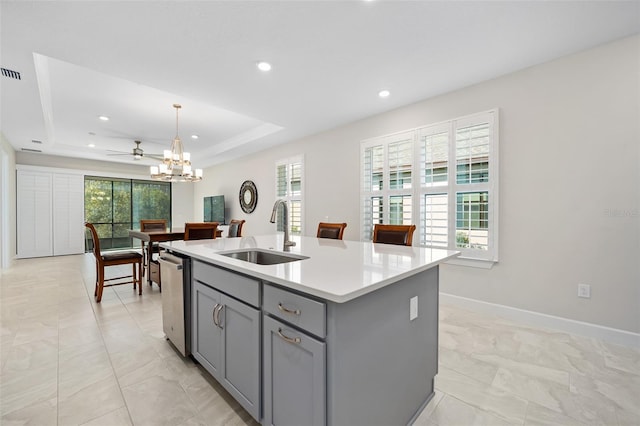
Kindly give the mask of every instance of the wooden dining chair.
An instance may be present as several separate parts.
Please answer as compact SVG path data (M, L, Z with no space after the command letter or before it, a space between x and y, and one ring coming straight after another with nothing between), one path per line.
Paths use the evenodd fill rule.
M373 239L371 240L375 243L379 243L400 245L411 246L413 234L416 228L416 225L396 225L374 224Z
M102 253L100 249L100 243L98 235L94 225L88 222L84 224L90 233L90 240L94 256L96 260L96 279L94 295L97 303L101 302L104 287L127 284L133 283L133 288L138 287L138 294L142 295L142 266L143 256L139 253L134 251ZM126 265L127 264L132 264L132 274L113 278L105 278L105 268L112 266ZM128 281L120 281L125 279ZM112 282L109 284L105 283Z
M144 219L140 221L140 228L141 232L151 232L158 231L165 232L167 229L167 219ZM143 258L143 273L146 275L148 272L146 270L147 265L150 265L154 258L147 260L146 257L145 242L141 241L142 250ZM152 255L160 253L160 248L158 243L154 243L151 248Z
M342 240L344 231L348 223L330 223L320 222L318 226L317 233L317 238L324 238L337 239Z
M219 223L217 222L204 222L202 223L185 223L185 231L184 240L186 241L190 240L209 239L216 239L216 233Z
M241 237L242 229L243 225L245 222L245 220L231 220L229 223L228 237Z

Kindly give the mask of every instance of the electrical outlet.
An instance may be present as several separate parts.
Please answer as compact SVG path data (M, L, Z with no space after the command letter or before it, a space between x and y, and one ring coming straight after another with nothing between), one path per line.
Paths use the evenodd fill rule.
M578 284L578 297L585 298L590 298L590 285L586 284Z
M410 299L410 321L412 321L418 317L418 296L415 296Z

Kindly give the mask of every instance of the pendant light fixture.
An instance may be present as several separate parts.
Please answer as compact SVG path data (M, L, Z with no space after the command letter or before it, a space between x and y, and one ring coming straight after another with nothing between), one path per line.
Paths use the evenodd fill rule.
M184 152L182 142L179 136L178 115L181 105L179 104L172 104L176 111L176 135L171 144L171 150L164 150L163 161L157 166L151 166L150 169L151 178L155 180L174 182L196 182L202 180L203 174L202 169L195 169L195 173L193 172L190 159L190 153Z

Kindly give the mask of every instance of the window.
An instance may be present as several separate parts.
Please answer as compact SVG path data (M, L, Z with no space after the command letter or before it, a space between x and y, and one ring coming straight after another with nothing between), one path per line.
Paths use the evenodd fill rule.
M283 160L276 163L276 195L278 199L286 200L289 207L289 232L293 235L301 235L303 231L303 225L302 221L303 213L303 179L304 175L303 160L301 156ZM278 231L284 231L282 219L282 215L279 215L277 226Z
M362 233L364 239L372 239L373 225L377 223L402 224L411 224L413 220L413 199L412 195L413 187L413 141L414 137L412 132L405 132L367 141L362 146L362 185L364 196L362 201L363 223Z
M497 109L457 119L396 134L363 141L361 145L362 206L362 239L370 239L374 223L407 224L416 223L419 238L415 238L422 246L461 250L462 257L497 261L498 140L497 133Z
M86 176L85 181L85 220L95 225L100 241L101 249L131 248L133 243L128 234L129 229L139 229L140 219L165 219L171 227L171 184L166 182L144 181L124 179L93 177Z

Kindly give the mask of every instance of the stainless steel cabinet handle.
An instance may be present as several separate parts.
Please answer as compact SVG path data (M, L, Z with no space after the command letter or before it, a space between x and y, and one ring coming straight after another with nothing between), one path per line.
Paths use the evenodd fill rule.
M220 304L216 304L214 307L213 312L213 321L215 325L222 329L223 328L220 321L220 313L224 306L225 305Z
M297 337L293 338L287 336L282 333L282 329L280 328L278 328L278 333L279 337L289 343L298 344L301 342L301 339Z
M217 324L220 329L221 329L225 328L223 326L224 317L221 322L220 314L223 313L223 309L225 308L225 305L221 304L219 305L218 314L218 324Z
M288 314L297 315L301 315L301 311L297 309L293 310L287 308L282 305L282 303L278 303L278 309L283 312Z
M217 317L218 312L217 311L220 306L220 304L216 304L213 309L212 313L214 325L219 326L218 321L218 315Z

